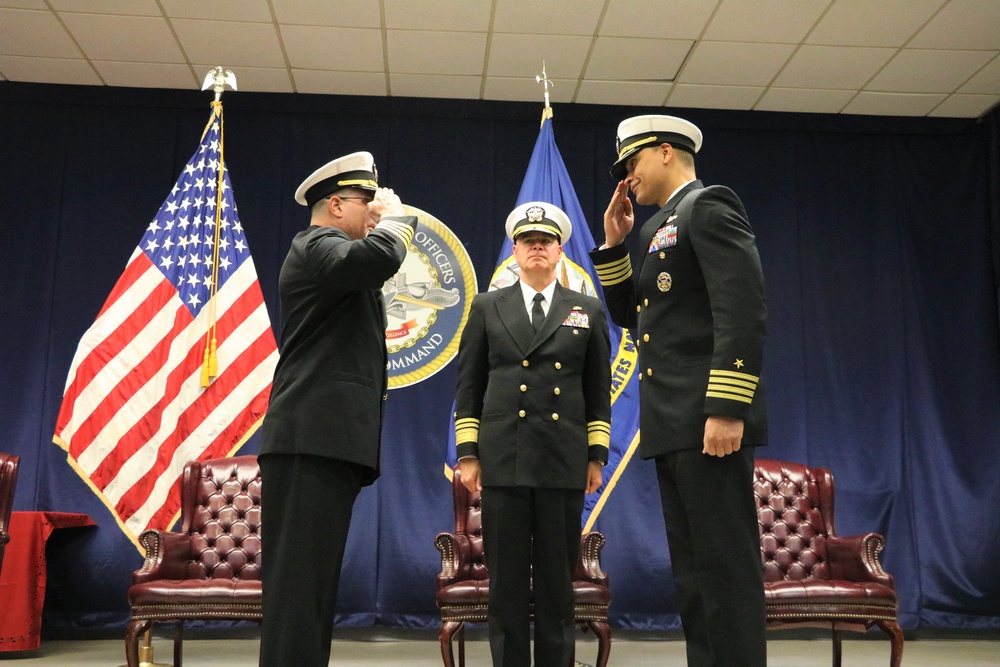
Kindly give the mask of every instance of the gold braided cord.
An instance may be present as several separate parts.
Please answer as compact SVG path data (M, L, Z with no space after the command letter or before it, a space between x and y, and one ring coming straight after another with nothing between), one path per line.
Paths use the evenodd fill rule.
M218 180L216 194L214 240L212 252L213 264L208 308L209 312L209 325L206 332L206 341L201 380L202 387L209 386L211 379L218 375L217 351L217 302L219 259L219 250L221 231L221 218L223 189L225 172L224 151L224 126L223 109L221 101L217 100L211 103L213 112L209 125L217 118L220 124Z

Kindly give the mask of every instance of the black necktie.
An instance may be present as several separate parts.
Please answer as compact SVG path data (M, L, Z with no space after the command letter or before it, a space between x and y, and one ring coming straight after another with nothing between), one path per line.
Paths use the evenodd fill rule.
M544 299L544 295L541 293L536 293L533 299L533 305L531 311L531 323L534 330L537 334L545 317L545 315L541 304Z

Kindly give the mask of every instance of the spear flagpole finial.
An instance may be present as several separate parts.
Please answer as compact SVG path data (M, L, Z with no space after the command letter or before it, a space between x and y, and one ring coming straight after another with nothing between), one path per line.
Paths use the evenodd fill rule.
M237 83L236 78L233 72L229 70L225 70L221 65L206 73L201 90L205 90L211 87L214 88L215 96L215 102L219 102L226 85L229 85L233 90L237 90Z
M545 63L543 59L543 66L541 75L536 75L536 83L543 83L544 91L544 104L545 104L542 115L542 123L547 118L553 118L553 113L550 104L550 97L549 88L555 84L547 77Z

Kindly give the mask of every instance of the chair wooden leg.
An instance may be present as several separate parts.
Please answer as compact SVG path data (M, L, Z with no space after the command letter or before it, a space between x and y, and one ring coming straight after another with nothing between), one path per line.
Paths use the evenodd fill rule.
M842 631L833 628L832 633L832 663L833 667L841 667L842 661Z
M891 652L890 667L900 667L903 650L904 639L902 630L896 621L877 621L876 625L886 633L890 637L891 643Z
M463 621L457 633L459 662L457 667L465 667L465 648L464 635L465 625Z
M455 667L454 656L452 645L452 639L456 632L461 633L464 623L452 621L443 621L441 627L439 637L444 667ZM460 649L459 651L460 663L459 667L464 666L464 648L463 635L460 633Z
M610 627L607 622L601 621L590 621L586 624L598 639L598 652L597 661L595 667L606 667L608 662L611 648L611 636Z
M139 667L139 639L154 623L149 620L132 620L127 627L126 638L125 642L126 658L128 667Z
M183 630L182 622L178 621L175 623L174 634L174 660L173 667L182 667L182 652Z

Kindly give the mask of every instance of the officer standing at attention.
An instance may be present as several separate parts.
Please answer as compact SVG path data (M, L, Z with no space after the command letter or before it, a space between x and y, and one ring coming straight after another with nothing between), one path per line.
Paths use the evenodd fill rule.
M594 493L602 483L601 468L607 461L610 436L610 347L608 326L599 300L565 288L556 281L556 270L572 228L567 214L547 202L530 202L517 207L507 218L506 227L520 271L520 280L509 287L475 296L459 348L455 419L460 479L471 492L481 490L483 544L490 573L488 625L493 667L526 667L531 664L529 606L532 575L535 607L534 664L538 667L566 667L572 663L575 640L573 576L579 553L584 492Z
M387 383L386 315L380 288L400 269L418 220L406 215L399 197L391 190L378 187L376 166L370 153L358 152L333 160L310 175L296 190L295 201L311 209L310 226L296 235L280 272L281 320L280 358L276 367L259 456L262 482L262 519L267 534L263 542L263 616L259 663L261 667L321 667L329 662L337 590L354 502L361 488L374 482L379 473L380 438Z
M689 667L766 667L765 608L757 518L752 484L754 447L766 444L766 423L761 371L766 315L762 270L753 234L742 201L723 185L706 187L696 178L694 156L702 145L702 132L690 122L672 116L646 115L627 119L618 126L618 158L610 172L619 181L604 217L606 244L591 253L613 322L629 329L639 349L641 456L655 461ZM639 230L640 256L635 269L623 242L635 223L629 188L639 204L661 207Z

